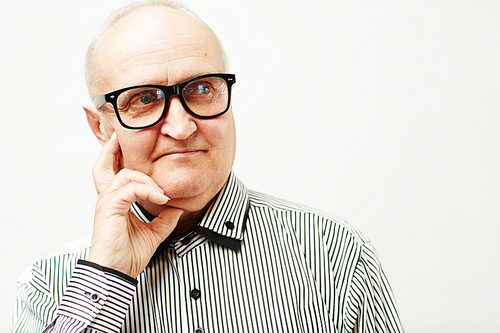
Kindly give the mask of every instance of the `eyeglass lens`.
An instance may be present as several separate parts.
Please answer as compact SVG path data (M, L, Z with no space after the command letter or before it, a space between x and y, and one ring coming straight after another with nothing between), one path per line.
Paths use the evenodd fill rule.
M147 126L156 122L162 115L165 108L165 104L169 102L169 96L165 96L164 91L158 88L145 86L146 87L132 88L121 93L118 97L116 103L118 114L123 123L132 127L136 127ZM184 87L182 91L182 99L191 112L199 116L203 117L216 115L225 111L228 106L229 98L227 83L223 78L217 77L207 77L191 82Z

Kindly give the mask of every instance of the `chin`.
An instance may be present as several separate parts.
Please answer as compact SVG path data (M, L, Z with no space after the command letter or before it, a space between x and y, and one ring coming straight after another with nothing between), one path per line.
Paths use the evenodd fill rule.
M219 184L220 181L214 177L213 173L209 173L200 171L183 172L178 170L166 174L156 175L152 175L153 180L162 188L165 194L171 199L172 203L181 201L185 202L192 201L196 202L201 200L204 201L208 201L219 191L223 184ZM199 203L205 205L206 203Z

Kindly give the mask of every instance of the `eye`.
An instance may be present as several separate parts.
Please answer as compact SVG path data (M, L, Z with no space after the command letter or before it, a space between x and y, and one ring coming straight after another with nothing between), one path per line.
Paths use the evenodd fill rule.
M119 113L132 113L136 114L154 111L158 109L162 109L164 102L164 95L162 91L156 88L152 87L143 87L139 88L132 88L119 95L116 105Z
M209 87L208 87L204 85L199 84L197 87L196 91L193 93L200 94L205 94L209 93L210 90Z
M131 105L146 105L158 100L163 99L163 93L159 90L145 90L139 92L130 98L129 103Z
M196 82L194 83L189 85L185 88L184 93L186 95L191 96L202 95L206 95L210 93L212 89L212 85L208 82Z
M146 104L150 103L152 99L151 96L143 96L138 99L138 102L142 104Z

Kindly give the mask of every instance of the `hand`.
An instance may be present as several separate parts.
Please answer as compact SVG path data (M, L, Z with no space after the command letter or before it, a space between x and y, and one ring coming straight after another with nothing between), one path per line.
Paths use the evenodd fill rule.
M148 201L157 205L165 205L169 199L158 185L148 176L140 172L127 169L120 170L120 160L121 152L116 133L113 134L104 147L92 171L98 195L89 260L102 266L114 269L135 278L142 272L159 245L168 237L175 228L183 210L167 206L151 223L145 223L139 220L130 210L130 206L139 199Z

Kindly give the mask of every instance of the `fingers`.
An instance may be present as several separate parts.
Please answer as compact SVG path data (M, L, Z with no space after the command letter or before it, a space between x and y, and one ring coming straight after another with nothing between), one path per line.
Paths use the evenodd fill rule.
M98 193L99 193L106 187L109 182L120 170L120 163L121 151L117 137L116 132L113 132L112 136L104 146L99 156L97 161L92 170L93 175L96 188Z
M139 199L147 200L157 204L164 204L170 199L164 195L162 189L148 176L140 172L131 170L124 169L120 170L121 149L117 137L116 132L113 132L112 136L104 146L93 169L93 174L97 192L100 196L109 194L118 191L122 192L120 199L125 201L131 203Z
M120 188L115 191L107 193L105 192L100 194L99 205L107 208L111 214L125 214L129 211L131 204L139 200L148 201L156 205L165 205L169 199L158 186L153 187L149 185L135 182L131 182Z
M165 195L163 190L148 176L140 172L126 169L123 169L116 175L110 181L99 193L100 201L107 201L109 204L116 203L125 205L119 210L123 213L127 211L132 203L141 200L145 200L157 205L165 205L170 199Z

